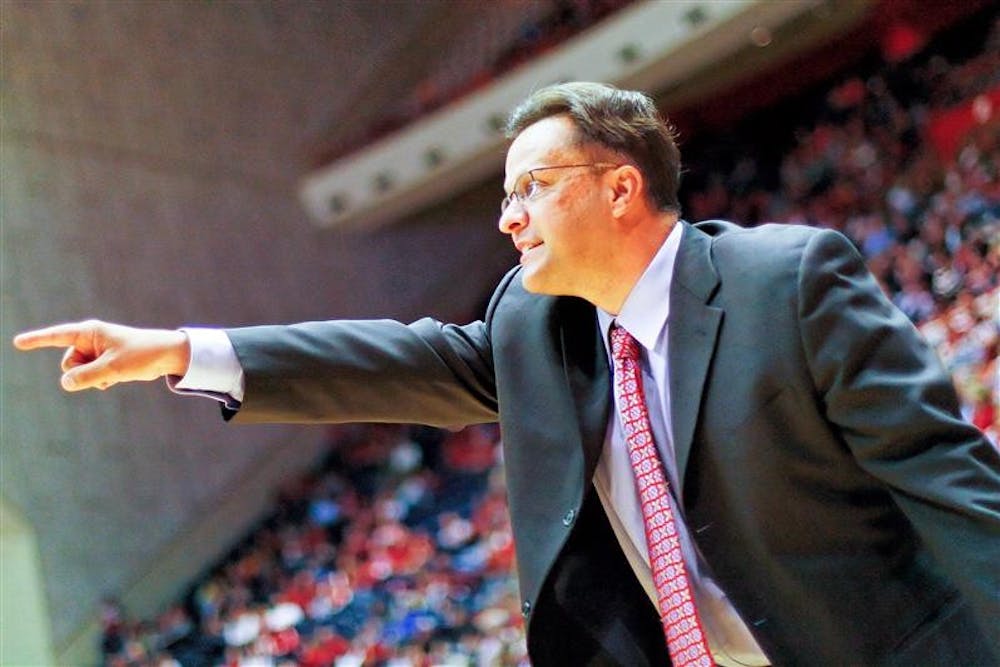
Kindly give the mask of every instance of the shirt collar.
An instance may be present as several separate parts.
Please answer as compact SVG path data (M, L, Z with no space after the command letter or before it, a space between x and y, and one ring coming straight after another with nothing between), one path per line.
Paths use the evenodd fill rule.
M627 330L645 349L654 349L664 330L669 316L669 296L675 262L679 247L683 229L683 225L677 222L627 297L617 317L597 307L598 320L605 345L608 345L610 327L615 322Z

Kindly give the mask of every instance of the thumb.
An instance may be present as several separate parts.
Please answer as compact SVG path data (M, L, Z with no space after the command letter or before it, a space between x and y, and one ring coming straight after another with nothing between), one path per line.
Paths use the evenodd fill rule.
M105 354L90 362L67 370L61 377L61 385L64 390L73 392L88 389L106 389L118 382L117 374L111 366L110 355Z

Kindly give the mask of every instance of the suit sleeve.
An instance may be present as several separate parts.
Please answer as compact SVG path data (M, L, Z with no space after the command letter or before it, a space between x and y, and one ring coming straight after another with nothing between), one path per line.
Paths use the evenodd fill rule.
M491 349L486 325L482 322L459 326L423 319L408 325L389 320L308 322L294 325L240 328L227 331L245 375L245 396L239 412L226 414L237 422L389 422L455 426L497 420L497 405Z
M1000 455L980 432L961 418L953 384L934 353L907 318L887 300L855 250L844 237L829 231L814 236L805 249L799 273L801 332L811 371L828 416L861 467L886 485L894 499L943 568L973 606L1000 654L1000 491Z

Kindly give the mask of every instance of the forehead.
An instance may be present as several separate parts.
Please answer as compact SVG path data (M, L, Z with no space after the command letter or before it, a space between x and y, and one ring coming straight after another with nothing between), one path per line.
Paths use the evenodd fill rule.
M561 115L542 119L524 129L512 142L507 152L504 187L508 192L515 184L515 180L530 169L560 162L581 152L577 142L577 135L575 125L569 117Z

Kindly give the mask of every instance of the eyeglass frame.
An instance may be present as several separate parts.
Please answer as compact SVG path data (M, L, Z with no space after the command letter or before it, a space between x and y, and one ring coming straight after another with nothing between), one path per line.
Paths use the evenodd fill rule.
M529 194L518 194L516 188L518 183L522 181L527 174L528 178L527 183L538 182L534 176L534 172L550 170L589 167L616 168L622 165L606 162L596 162L594 163L586 163L562 165L556 165L537 167L527 170L521 174L515 182L514 189L503 198L500 204L501 215L505 214L511 204L516 202L522 205L537 196L537 193Z

